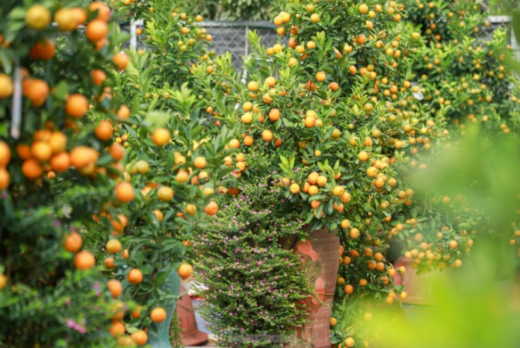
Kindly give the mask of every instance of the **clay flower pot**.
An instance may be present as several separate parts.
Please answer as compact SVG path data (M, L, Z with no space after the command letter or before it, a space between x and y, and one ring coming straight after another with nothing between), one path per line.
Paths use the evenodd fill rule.
M308 275L315 286L315 296L308 299L306 304L310 313L305 325L299 331L299 336L302 340L311 344L315 348L330 348L331 346L329 331L337 276L339 265L339 253L340 243L339 238L334 234L329 234L329 229L321 229L311 233L308 241L301 241L296 244L295 249L296 252L316 263L317 267L312 267L317 271Z
M432 272L430 273L417 275L417 270L412 267L413 261L402 256L394 264L395 270L402 266L406 269L405 273L402 275L396 273L393 278L396 286L404 285L408 296L402 303L413 305L434 305L435 303L433 293L433 280L441 274L440 272Z
M181 301L177 304L177 315L180 321L179 325L181 329L182 339L184 346L197 346L208 341L208 336L206 333L199 331L191 298L187 292L182 297ZM184 292L185 290L181 284L180 292Z

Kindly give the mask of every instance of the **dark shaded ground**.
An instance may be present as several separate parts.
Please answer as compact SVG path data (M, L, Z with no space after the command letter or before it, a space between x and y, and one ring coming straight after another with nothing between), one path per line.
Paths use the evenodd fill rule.
M210 340L207 344L200 346L196 346L198 347L213 348L217 348L217 345L211 341ZM194 347L186 347L189 348L196 348Z

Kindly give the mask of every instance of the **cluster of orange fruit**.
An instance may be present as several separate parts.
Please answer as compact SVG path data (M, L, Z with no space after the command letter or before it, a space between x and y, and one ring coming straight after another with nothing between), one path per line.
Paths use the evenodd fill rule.
M298 139L297 145L303 155L302 162L311 172L301 183L285 177L280 180L292 195L293 202L303 194L316 220L324 217L324 209L318 210L326 200L334 200L333 210L322 220L335 221L343 211L351 214L331 226L340 226L344 229L346 256L341 252L341 259L348 276L338 276L338 284L346 295L354 294L356 288L362 288L361 296L370 296L376 286L384 294L392 287L391 279L398 271L388 265L383 253L372 251L371 245L376 245L376 250L384 250L390 238L407 229L415 229L414 219L402 219L409 213L414 202L414 190L408 187L403 188L405 182L400 171L404 167L427 168L418 154L431 150L439 137L449 137L448 130L440 130L441 122L428 118L421 109L414 95L422 90L412 83L413 76L404 72L414 61L409 56L416 53L422 36L419 32L402 33L385 27L373 19L385 11L388 21L399 22L404 6L392 1L387 7L377 4L349 4L337 2L325 5L315 3L306 5L294 4L284 7L295 11L288 13L281 11L275 20L279 35L292 34L288 50L279 44L267 49L268 60L280 63L280 73L273 73L274 67L269 67L270 76L261 83L257 79L248 84L249 98L260 99L254 111L250 101L243 104L245 113L239 119L247 130L257 119L265 128L260 133L263 141L269 142L284 134ZM327 22L319 26L315 24L343 15L354 22L364 20L366 29L361 28L355 33L343 35L343 49L327 50L326 45L337 45L341 39L336 37L333 31L327 31ZM341 178L341 171L348 173L360 188L352 193L353 199L341 192L350 182ZM314 166L323 165L326 159L330 164L338 161L341 168L333 178ZM338 150L336 145L327 144L328 139L350 144L352 148L346 148L340 158L333 156L330 149ZM310 79L300 90L291 86L297 80L285 66ZM398 298L404 300L407 293L395 290L385 300L390 305ZM301 124L296 124L293 129L279 125L285 118L295 124L294 112L300 116ZM255 145L253 135L249 130L242 143L247 147ZM381 237L371 233L376 229L381 229ZM324 194L326 198L312 199L317 194ZM348 74L338 74L345 65ZM379 27L377 35L372 32L377 23ZM355 157L347 155L346 151L358 153ZM410 161L403 162L404 156L411 156ZM364 89L356 90L362 80ZM367 205L375 210L363 211ZM309 106L296 105L309 101ZM355 345L351 337L348 346ZM334 53L335 61L327 55ZM344 8L354 7L348 13ZM302 6L305 12L297 12ZM390 225L393 219L399 220Z
M96 164L101 154L91 146L73 146L76 135L84 122L85 116L93 106L89 104L89 99L101 101L105 98L112 99L111 88L105 87L100 95L84 95L78 93L67 95L64 104L58 104L65 113L65 122L48 120L43 127L34 132L28 142L26 137L11 148L6 142L0 140L0 191L8 188L10 184L9 173L6 168L10 164L12 155L22 161L21 173L38 188L46 172L48 179L54 179L57 174L65 173L72 167L81 174L95 178L96 174L107 175L107 168ZM54 15L43 5L35 4L28 9L25 20L27 27L33 30L43 32L49 28L53 18L59 31L66 32L77 31L80 25L86 25L85 36L97 50L109 44L108 38L108 24L111 14L107 5L100 2L92 2L87 9L77 7L71 8L60 8ZM37 112L45 106L53 89L45 80L30 77L28 69L23 69L22 82L23 95L30 103L30 107ZM82 250L84 243L82 236L74 231L65 237L63 246L66 251L74 254L74 265L79 270L91 270L97 265L93 253L87 250ZM128 342L143 345L147 342L147 334L142 329L130 336L120 336L127 331L121 321L124 311L113 318L113 324L110 332L119 337L119 344L124 347ZM49 61L55 59L56 45L51 39L44 38L30 49L29 56L33 61ZM122 162L125 152L121 144L123 140L119 138L106 148L113 161L110 165L120 173L124 172ZM114 128L111 120L102 120L95 125L94 134L103 143L111 141L114 135ZM14 84L11 76L1 73L0 78L0 99L6 100L14 95ZM127 182L120 182L115 191L116 198L123 203L131 201L134 196L134 188ZM122 234L124 229L128 224L128 219L121 214L114 218L102 211L101 215L111 221L115 236ZM91 84L102 87L108 76L102 69L96 69L91 72ZM130 59L123 53L114 54L113 63L118 70L125 69ZM116 279L108 281L107 286L115 299L122 294L122 284ZM143 273L138 269L132 269L127 278L130 284L137 285L143 280ZM109 254L115 254L121 251L122 246L120 240L112 239L106 245ZM160 322L166 319L166 311L159 307L150 312L153 322ZM115 113L120 122L127 120L130 116L130 109L124 105ZM180 272L184 276L189 275L191 266L182 265ZM114 268L114 258L107 258L104 263L108 269ZM124 258L129 258L129 252L127 248L121 253ZM1 280L3 288L7 280L3 274ZM118 175L109 175L115 179L120 180ZM57 124L63 124L63 129L58 128ZM134 312L133 317L138 317L138 312Z
M487 129L499 130L508 135L514 122L504 122L504 114L510 114L516 111L520 98L518 91L518 81L504 63L512 48L508 41L508 34L501 27L494 31L493 37L485 42L479 37L481 30L491 25L482 5L469 2L455 2L442 7L433 2L410 1L410 11L415 22L423 26L422 30L432 45L423 47L421 53L423 60L415 68L425 85L425 101L432 106L432 114L446 106L455 106L448 113L460 130L461 134L465 134L465 122L482 122ZM441 62L453 62L450 66ZM499 115L496 110L501 110Z
M3 190L9 186L10 176L9 172L6 170L6 166L7 166L11 158L11 152L9 147L5 142L1 141L0 142L0 190Z
M56 174L65 172L72 166L85 175L94 174L95 164L98 158L98 153L92 148L81 146L76 147L69 153L65 152L67 145L67 136L64 132L57 130L53 122L48 121L45 129L41 129L34 134L32 144L17 144L16 151L18 155L24 162L22 166L22 172L27 179L34 180L40 179L44 172L48 172L48 178L53 179ZM104 4L97 1L89 5L89 11L93 13L97 12L97 16L87 26L87 37L96 45L103 39L103 46L107 43L108 26L107 22L110 17L110 9ZM35 108L41 107L46 103L51 89L45 80L31 78L27 70L23 70L23 95L31 102L31 106ZM79 94L68 95L64 108L67 118L64 127L76 130L79 126L79 120L85 116L90 107L86 96ZM76 30L87 21L87 12L81 8L62 8L55 13L54 19L59 29L65 32ZM36 30L44 30L51 24L51 12L42 5L34 5L27 11L26 22L29 27ZM34 60L50 60L54 58L56 50L55 43L49 39L36 43L28 55ZM99 139L105 141L111 138L113 130L109 121L102 121L96 128L95 133ZM11 78L3 73L0 77L0 96L4 99L10 97L13 91ZM92 75L93 82L97 85L102 85L106 79L106 74L101 70L93 70ZM128 57L122 53L114 56L113 60L118 68L124 69L128 63ZM122 158L121 152L114 147L110 150L118 159ZM124 113L124 106L118 114L122 119L129 116ZM4 188L9 179L4 172L3 178ZM99 31L99 26L106 29ZM98 33L102 31L102 35L92 33ZM106 95L102 94L101 99Z
M416 233L413 237L415 242L419 243L419 249L414 249L405 252L405 257L413 261L412 267L417 268L417 266L425 260L426 264L431 267L435 262L438 269L443 269L447 267L446 262L452 258L451 252L455 251L461 247L456 240L446 240L443 232L448 231L449 227L444 227L437 234L438 241L435 243L428 243L424 241L424 235L421 233ZM467 231L463 231L462 236L465 241L465 252L469 253L474 242L468 235ZM458 268L462 266L462 261L458 257L450 266ZM412 226L417 223L414 221L408 221Z
M375 270L381 273L379 280L383 285L388 285L390 281L389 277L393 277L398 272L403 275L407 270L402 266L397 270L391 266L390 266L385 263L385 255L381 252L375 252L371 247L367 246L363 253L366 258L366 268L369 270ZM340 264L346 265L350 265L354 259L360 256L359 252L354 249L350 250L346 254L343 246L340 246L339 257L340 255ZM337 278L337 285L344 287L345 294L349 295L353 293L355 289L354 285L350 284L345 285L346 279L340 274ZM397 295L392 291L390 291L386 301L390 305L392 304ZM360 237L359 236L359 230L355 229L351 229L350 234L353 239ZM368 280L364 278L361 278L357 286L364 287L368 285ZM407 296L407 292L401 292L399 295L403 301ZM376 247L379 246L379 243L375 243ZM386 275L382 273L386 271Z

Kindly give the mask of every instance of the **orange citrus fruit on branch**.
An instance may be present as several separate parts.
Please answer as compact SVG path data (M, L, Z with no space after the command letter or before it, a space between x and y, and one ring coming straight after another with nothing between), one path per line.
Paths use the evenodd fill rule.
M178 273L180 277L184 280L190 277L193 273L193 267L190 265L186 263L183 263L178 269Z
M154 132L152 136L152 140L154 144L160 147L161 147L165 145L170 142L171 138L171 134L169 130L165 128L157 128Z
M119 53L113 56L113 63L121 70L127 69L126 68L130 60L129 57L124 53Z
M131 339L139 346L145 345L147 343L148 337L146 332L142 330L140 330L136 332L131 334Z
M74 263L76 268L82 270L87 270L93 268L95 265L95 259L93 255L93 254L88 251L79 251L81 252L77 253L74 259Z
M157 193L158 199L161 201L166 202L170 201L173 197L175 193L171 188L162 186L164 187L159 188L159 189Z
M31 180L34 180L38 178L43 175L43 169L38 162L34 159L31 158L27 160L22 164L22 172L25 177Z
M103 141L106 141L113 137L113 130L112 125L109 121L105 120L102 120L95 129L95 133L97 138Z
M42 106L45 102L48 96L49 92L49 88L48 84L44 81L39 79L30 79L23 82L23 94L30 100L33 107L38 107Z
M9 185L10 179L10 175L8 171L5 168L1 167L0 168L0 190L2 190L8 187Z
M64 247L67 251L72 252L76 252L80 250L83 243L82 237L76 232L73 232L65 238Z
M12 80L9 75L4 74L0 74L0 99L5 99L11 97L12 94L14 89L14 85Z
M127 277L128 282L133 285L136 285L142 282L143 278L143 276L142 272L138 269L133 268L129 273Z
M122 248L121 242L119 240L115 239L111 239L106 245L107 251L112 254L115 254L119 252Z
M154 308L151 313L150 316L153 322L158 323L162 322L167 319L167 315L166 311L162 308L160 307L156 307L158 308Z
M92 71L91 74L94 84L101 86L105 81L107 77L105 72L99 69Z
M1 141L0 142L0 167L6 167L9 162L11 158L11 151L9 147L5 142Z
M118 280L112 279L107 282L107 286L112 296L112 297L116 298L120 296L122 294L123 290L123 288L121 282Z
M60 8L55 14L54 19L59 29L66 32L72 31L78 28L80 20L76 17L74 12L69 8Z
M133 200L135 195L133 186L129 183L124 182L117 185L115 189L115 194L118 200L122 202L127 203Z
M104 263L107 268L107 269L111 269L115 268L115 262L114 258L110 257L105 259Z
M87 25L86 30L86 36L91 43L95 43L99 42L107 37L109 30L107 23L101 20L96 19L92 21Z
M117 161L120 161L124 156L124 149L120 144L114 143L109 147L109 152L113 159Z
M81 118L88 112L89 108L88 101L86 97L82 95L78 94L72 94L67 100L65 108L66 113L70 116L76 118Z
M29 53L30 57L34 59L38 59L47 61L53 58L55 54L55 46L54 42L48 39L45 39L47 40L41 42L37 42L32 48Z
M126 330L125 326L122 322L116 321L117 322L113 322L111 327L109 331L114 337L119 337L125 334ZM120 342L119 340L118 343Z
M218 208L219 208L217 203L213 201L212 201L205 207L204 211L207 215L212 216L213 216L218 212Z
M97 12L97 19L102 21L107 22L110 20L111 13L109 8L106 4L102 2L96 1L97 2L92 2L89 6L89 11L94 12L98 11Z
M51 14L49 10L42 5L36 4L31 6L27 12L25 18L25 22L29 28L37 30L42 30L48 27L51 22Z

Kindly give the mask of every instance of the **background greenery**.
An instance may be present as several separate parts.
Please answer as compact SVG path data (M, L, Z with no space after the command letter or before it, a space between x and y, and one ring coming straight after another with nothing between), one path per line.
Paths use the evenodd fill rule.
M489 0L488 3L488 10L490 15L511 15L511 10L517 6L515 0Z

